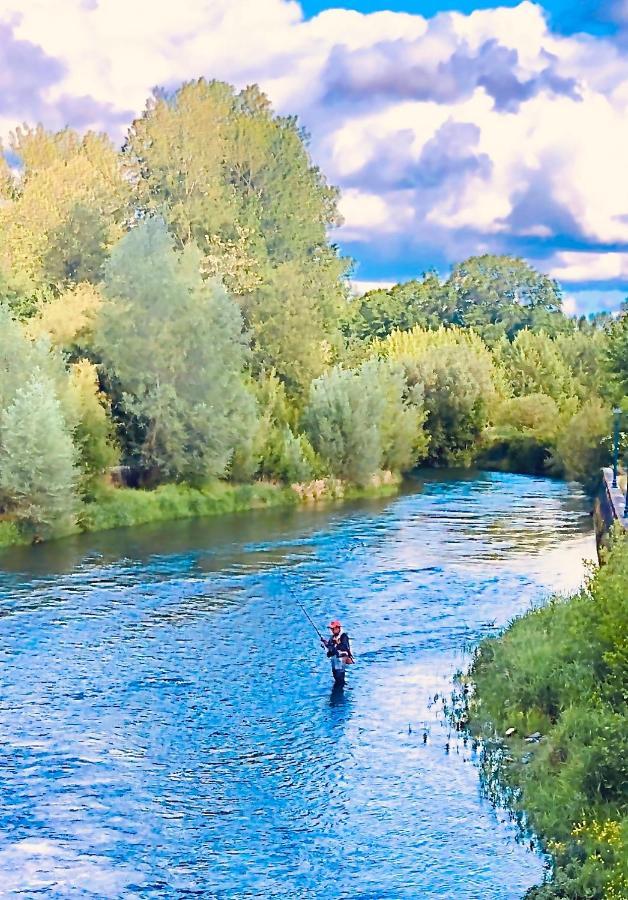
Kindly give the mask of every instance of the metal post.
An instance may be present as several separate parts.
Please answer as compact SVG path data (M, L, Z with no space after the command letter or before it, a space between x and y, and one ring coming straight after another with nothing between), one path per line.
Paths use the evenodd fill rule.
M617 407L613 409L614 419L613 446L613 475L612 486L616 488L617 486L618 465L619 459L619 431L620 417L622 410Z

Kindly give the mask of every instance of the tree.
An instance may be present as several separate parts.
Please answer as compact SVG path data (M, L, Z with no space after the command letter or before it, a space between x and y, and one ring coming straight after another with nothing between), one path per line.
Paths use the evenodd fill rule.
M618 319L613 323L608 332L607 363L608 368L617 385L624 395L628 395L628 301L625 301Z
M496 387L499 377L488 349L475 333L456 328L429 331L416 327L409 332L395 332L385 340L376 344L376 350L381 356L398 362L403 369L408 391L422 397L427 415L426 428L430 438L429 458L433 462L454 462L471 449L489 420L498 396Z
M0 207L0 228L4 234L0 252L0 268L11 281L17 293L25 299L50 287L64 288L69 282L85 280L98 281L101 277L103 261L110 247L122 235L122 221L127 214L129 185L123 177L118 155L107 136L90 133L81 138L70 129L50 134L40 126L35 129L18 129L11 137L11 151L21 159L22 169L13 200ZM27 302L24 311L31 311Z
M405 397L405 382L401 367L385 360L371 359L352 371L335 367L313 382L304 416L305 428L315 449L328 464L332 472L353 482L366 483L373 474L383 467L399 472L411 469L426 452L427 440L422 428L424 413L417 403L409 403Z
M238 300L253 338L255 371L273 367L292 390L302 392L325 365L325 347L337 328L338 310L347 290L342 277L348 268L328 242L326 229L339 221L336 208L337 192L328 186L306 151L304 136L294 119L274 116L266 97L254 86L236 95L227 83L201 80L186 84L171 95L154 95L142 117L134 122L124 147L125 167L134 189L131 209L164 216L179 250L192 241L204 252L203 272L221 277Z
M611 412L598 397L593 397L585 402L577 413L567 421L558 436L552 465L554 470L563 474L568 478L581 481L588 489L592 490L598 485L600 468L609 462L610 456Z
M199 271L201 257L193 244L178 254L162 219L149 219L128 233L113 251L106 267L104 290L109 301L103 307L95 341L116 398L118 417L123 416L127 453L152 479L171 478L195 480L223 475L241 434L251 427L255 404L243 385L241 374L247 352L240 311L218 282L204 282Z
M0 385L0 410L7 409L20 389L33 377L40 377L50 384L56 397L62 401L62 408L69 428L72 429L72 418L69 406L63 402L65 389L67 385L67 375L62 356L50 346L49 341L44 337L34 341L28 339L22 326L14 319L6 306L0 304Z
M66 426L60 405L54 394L54 385L43 376L35 376L16 391L13 400L0 416L0 489L4 504L26 528L40 536L71 526L76 506L75 487L76 482L75 453L71 436Z
M396 330L406 331L417 325L424 327L437 328L442 324L449 321L447 305L448 293L446 288L434 273L429 273L420 280L414 280L386 289L372 290L352 302L344 329L348 336L354 336L363 341L367 341L376 338L382 339Z
M496 354L501 363L506 377L515 396L522 396L535 393L541 393L553 398L561 408L577 395L577 387L571 371L562 354L558 344L543 332L535 333L527 329L517 333L512 343L502 338L496 349Z
M550 396L540 393L536 393L512 398L509 398L499 405L495 421L496 426L508 426L521 431L532 432L539 436L547 438L555 434L560 422L560 412L556 401Z
M45 338L49 339L52 345L67 351L75 351L77 347L81 347L91 343L95 323L103 302L99 288L89 283L80 283L50 300L39 305L37 313L27 320L24 327L27 335L34 340Z
M607 332L600 327L574 329L569 332L558 334L555 338L555 345L557 350L570 370L574 381L575 390L580 400L585 400L593 394L601 395L608 390L607 377L604 364L608 341Z
M308 403L304 413L304 424L314 448L328 464L333 474L359 484L365 484L379 468L382 458L382 444L379 423L383 410L383 398L372 371L364 370L348 371L335 366L311 384Z
M564 330L567 321L561 313L561 293L558 284L546 276L539 273L519 257L485 255L470 258L454 266L448 284L451 308L452 324L476 328L491 344L502 335L512 338L520 330L524 328L535 330L542 328L549 333Z
M380 467L395 472L408 472L427 456L429 438L423 427L426 417L421 390L407 391L403 368L399 363L373 358L362 365L361 372L367 384L376 385L382 399L379 427L382 452Z
M79 471L78 486L83 497L90 497L105 472L117 463L119 454L115 442L108 398L99 389L97 368L85 358L70 366L68 390L70 401L75 407L74 415L75 423L73 438L77 453L77 464Z

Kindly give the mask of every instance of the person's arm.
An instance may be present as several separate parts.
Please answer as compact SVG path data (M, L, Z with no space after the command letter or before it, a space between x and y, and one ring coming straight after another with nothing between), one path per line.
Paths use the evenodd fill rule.
M339 645L339 650L347 654L352 658L349 636L345 633L343 633L340 640Z

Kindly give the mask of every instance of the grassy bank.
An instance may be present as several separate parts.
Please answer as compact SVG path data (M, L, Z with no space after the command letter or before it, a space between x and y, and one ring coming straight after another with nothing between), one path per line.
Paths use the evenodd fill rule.
M197 489L183 484L166 484L151 490L107 487L102 490L96 500L82 505L73 526L38 536L36 540L61 538L78 533L137 526L180 519L206 517L257 509L353 499L364 497L393 495L397 491L402 480L390 473L382 473L363 486L353 485L331 478L290 486L261 482L239 485L217 482ZM0 521L0 547L31 543L34 537L10 520Z
M468 718L471 731L483 740L483 772L486 785L494 799L509 806L523 825L535 832L552 861L547 883L532 889L526 896L531 900L554 898L628 900L628 540L617 535L604 565L592 576L587 587L567 600L556 599L516 620L501 636L481 643L468 677L467 693L461 694L463 720Z

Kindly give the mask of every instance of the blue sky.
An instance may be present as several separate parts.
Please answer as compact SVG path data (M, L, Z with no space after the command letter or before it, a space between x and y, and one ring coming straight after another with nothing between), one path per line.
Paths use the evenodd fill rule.
M613 15L612 5L596 0L553 0L542 4L547 13L553 30L568 35L579 32L585 32L596 35L615 35L618 30L617 16ZM461 0L449 2L438 0L392 0L386 4L373 0L347 0L339 5L367 14L385 9L431 17L440 12L455 11L467 14L480 9L490 9L497 6L516 7L521 0L501 0L500 4L486 0ZM314 16L326 9L333 8L333 4L316 0L305 0L300 4L308 17Z
M433 267L445 276L452 264L470 255L489 252L520 255L561 282L569 311L616 309L628 291L628 0L468 2L347 0L342 4L307 0L134 0L0 0L0 52L3 62L0 102L0 135L6 136L19 122L41 122L48 128L104 129L118 143L156 85L172 87L199 76L224 79L239 87L257 81L280 114L295 114L310 134L311 156L341 192L340 208L345 222L331 237L356 262L353 277L358 289L414 277Z

